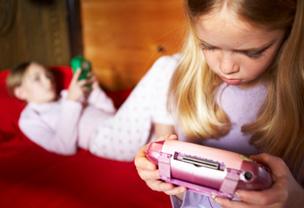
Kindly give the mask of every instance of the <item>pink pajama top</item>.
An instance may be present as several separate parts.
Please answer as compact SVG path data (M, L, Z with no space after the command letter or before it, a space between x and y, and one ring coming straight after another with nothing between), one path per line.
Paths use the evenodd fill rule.
M94 131L95 133L96 126L103 122L113 114L116 111L111 101L101 89L95 89L90 95L88 99L88 104L85 108L82 103L66 99L66 90L61 93L61 98L57 101L41 104L30 103L22 110L19 120L19 126L22 132L32 141L49 151L56 153L68 155L76 152L78 146L86 146L85 142L88 141Z

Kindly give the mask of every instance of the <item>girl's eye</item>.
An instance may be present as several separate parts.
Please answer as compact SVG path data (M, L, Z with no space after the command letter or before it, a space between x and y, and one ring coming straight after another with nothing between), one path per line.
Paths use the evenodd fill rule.
M256 59L262 56L263 52L257 51L253 51L255 52L243 52L243 54L250 58Z
M202 50L214 50L218 48L207 46L202 44L201 46Z
M48 80L52 80L52 79L51 75L47 74L46 73L45 78Z
M36 81L40 81L40 79L41 79L39 75L35 75L33 80Z

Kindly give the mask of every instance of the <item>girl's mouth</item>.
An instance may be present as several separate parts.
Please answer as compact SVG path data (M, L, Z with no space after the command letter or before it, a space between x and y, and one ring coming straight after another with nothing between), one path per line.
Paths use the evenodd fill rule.
M222 77L221 78L225 83L233 85L238 85L242 82L241 81L240 79L229 79Z

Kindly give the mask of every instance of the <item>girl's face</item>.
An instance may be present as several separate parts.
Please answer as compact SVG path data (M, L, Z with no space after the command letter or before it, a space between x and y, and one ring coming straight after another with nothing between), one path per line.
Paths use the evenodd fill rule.
M205 15L198 18L195 23L195 28L208 66L226 83L234 85L241 85L249 83L258 79L272 62L281 44L284 34L284 30L274 30L270 31L262 28L253 26L241 20L227 11L227 9L224 9L216 14Z
M56 98L56 94L55 87L51 78L44 67L38 64L32 62L26 71L19 90L20 90L21 94L21 99L28 101L26 102L39 103L44 103L52 101Z

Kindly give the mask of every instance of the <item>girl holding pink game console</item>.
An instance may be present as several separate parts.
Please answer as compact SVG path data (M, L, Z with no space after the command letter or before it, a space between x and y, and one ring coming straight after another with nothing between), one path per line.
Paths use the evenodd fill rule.
M240 201L233 201L217 197L214 202L203 196L186 191L184 187L175 187L171 184L159 180L159 173L156 166L145 158L145 146L138 153L135 160L138 173L151 189L164 192L172 196L173 207L227 207L231 208L276 207L301 207L304 203L304 45L304 1L300 0L275 1L269 0L186 0L186 8L189 19L189 34L184 46L184 50L176 62L169 67L173 75L167 78L170 83L168 105L175 121L175 130L180 139L250 155L261 153L252 157L256 160L268 166L271 170L273 181L271 188L261 191L237 190ZM159 125L169 132L172 127ZM167 58L170 63L173 59Z

